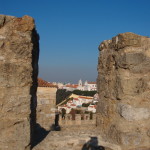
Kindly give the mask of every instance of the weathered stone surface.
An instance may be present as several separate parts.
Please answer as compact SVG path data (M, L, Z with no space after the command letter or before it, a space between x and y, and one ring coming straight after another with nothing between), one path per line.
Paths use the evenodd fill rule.
M97 111L98 115L97 123L100 128L100 134L103 138L103 140L119 145L123 150L136 149L150 149L150 138L149 134L150 128L150 38L134 34L135 33L124 33L118 35L110 40L102 42L99 47L100 53L98 64L98 76L97 80L98 90L100 100Z
M19 18L14 17L10 16L0 15L0 121L0 149L3 150L7 149L8 150L26 150L30 149L30 143L32 142L35 122L36 102L37 76L38 70L38 55L39 51L38 40L38 36L35 30L35 26L33 18L26 16Z
M57 88L55 87L38 87L37 92L37 123L42 127L47 130L51 130L50 129L55 122L55 115L56 99L56 94Z
M32 149L35 150L88 150L93 149L91 150L96 150L100 149L98 148L100 145L102 150L102 147L105 147L105 150L121 150L120 146L117 146L116 144L105 142L107 141L103 141L100 135L100 133L94 126L90 128L84 128L81 126L77 127L79 128L68 128L68 130L56 131L52 131L46 136L47 137Z
M136 121L145 119L149 119L150 117L150 109L146 108L135 108L130 105L124 104L123 105L121 104L119 105L118 106L119 110L119 114L124 118L129 121Z

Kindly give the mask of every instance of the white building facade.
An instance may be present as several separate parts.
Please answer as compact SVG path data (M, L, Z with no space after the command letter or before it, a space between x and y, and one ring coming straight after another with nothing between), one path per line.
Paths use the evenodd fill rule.
M85 81L84 86L84 90L87 91L96 91L97 89L97 87L96 82L91 82Z
M78 84L67 84L62 87L62 89L66 89L68 91L78 90L85 91L97 91L97 87L96 82L91 82L85 81L84 85L81 79L78 81Z

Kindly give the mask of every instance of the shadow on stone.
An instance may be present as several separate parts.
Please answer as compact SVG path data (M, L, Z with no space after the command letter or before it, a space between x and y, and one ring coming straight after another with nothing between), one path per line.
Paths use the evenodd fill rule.
M100 146L98 145L98 141L97 137L91 137L91 139L83 145L82 150L104 150L106 149L102 146Z
M58 124L57 127L54 123L51 127L51 131L61 131L61 128Z
M34 140L31 146L32 148L39 144L42 140L43 141L50 132L51 130L48 131L44 129L44 128L39 125L41 124L36 123L35 135Z

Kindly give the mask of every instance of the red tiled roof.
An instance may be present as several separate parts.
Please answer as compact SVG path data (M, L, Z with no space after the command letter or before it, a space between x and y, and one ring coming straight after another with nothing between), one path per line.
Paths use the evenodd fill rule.
M94 99L92 98L88 97L90 98L85 98L88 99Z
M79 87L77 86L79 85L74 85L75 88Z
M96 108L96 105L91 105L88 107L95 108Z
M75 88L77 88L78 85L66 85L66 87Z
M57 86L52 84L53 83L50 83L40 78L38 78L38 87L53 87L57 88Z
M92 99L94 98L90 97L79 96L79 98L86 99Z
M77 106L75 104L71 104L71 106Z
M96 84L96 82L88 82L88 84Z
M92 108L95 106L91 105L92 106L88 106Z
M87 97L81 96L78 97L80 98L84 98L85 99Z

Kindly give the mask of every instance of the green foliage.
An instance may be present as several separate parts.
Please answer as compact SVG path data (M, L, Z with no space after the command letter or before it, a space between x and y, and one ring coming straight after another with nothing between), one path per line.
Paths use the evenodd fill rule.
M64 100L69 96L71 96L69 95L73 92L69 91L66 91L66 89L58 89L56 93L56 105L60 103Z
M84 96L89 96L93 97L97 92L98 91L83 91L79 90L75 90L71 93Z

